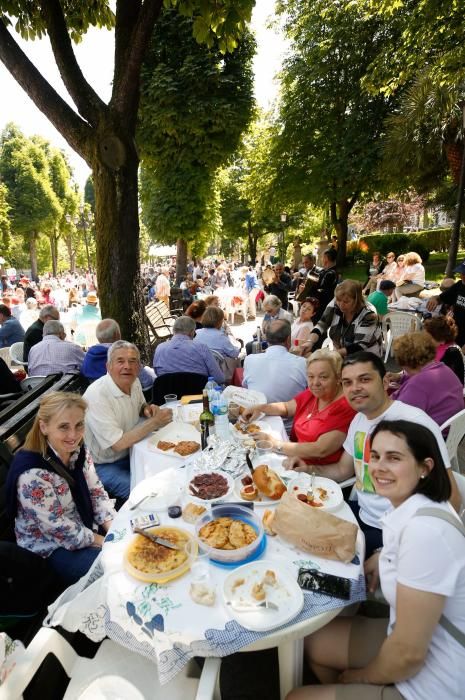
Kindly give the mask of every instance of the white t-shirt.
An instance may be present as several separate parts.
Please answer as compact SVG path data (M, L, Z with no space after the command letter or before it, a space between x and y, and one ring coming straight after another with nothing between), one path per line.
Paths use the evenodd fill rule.
M424 266L420 263L416 263L405 267L405 275L411 276L413 277L405 282L407 283L424 285L425 279L425 271Z
M384 595L390 606L390 631L396 619L396 588L398 583L410 588L441 595L447 598L442 614L465 634L465 537L450 524L436 517L430 516L412 517L419 508L438 508L457 516L449 503L435 503L423 495L415 494L397 508L385 514L383 518L383 539L384 543L379 562L381 586ZM444 629L439 625L435 628L424 665L419 672L410 679L395 684L405 700L463 700L465 693L465 649Z
M119 441L123 435L133 429L139 421L141 408L145 401L139 379L135 380L131 388L131 394L127 395L119 389L108 373L91 384L82 397L89 403L85 418L85 442L95 464L112 463L129 455L129 448L115 453L110 446Z
M450 468L450 461L444 441L438 425L422 410L399 401L394 401L386 411L375 419L368 420L364 414L358 412L350 424L347 436L343 446L345 451L353 457L356 479L357 498L360 509L359 515L362 521L370 526L380 528L380 518L392 506L387 498L377 495L368 469L370 454L370 442L367 438L381 420L405 420L420 424L429 429L436 437L446 468Z

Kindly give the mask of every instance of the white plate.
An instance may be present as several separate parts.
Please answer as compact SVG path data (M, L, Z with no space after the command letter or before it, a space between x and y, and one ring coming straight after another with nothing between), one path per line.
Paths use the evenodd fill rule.
M276 561L259 560L245 565L236 569L228 575L224 582L223 589L223 596L226 608L231 616L245 628L254 631L267 631L288 623L302 610L304 602L304 596L292 572ZM265 586L268 600L279 606L279 610L261 609L254 611L240 612L227 605L228 600L239 604L256 602L251 596L251 590L254 584L260 582L268 569L275 572L278 584L276 587L270 586ZM234 588L234 583L243 578L245 583L238 587Z
M200 451L201 439L200 432L192 425L188 423L178 422L173 422L154 432L148 440L148 448L150 451L184 460L192 455L181 456L172 449L167 451L161 450L156 446L159 441L165 441L175 443L182 441L194 441L198 443Z
M325 477L315 476L315 491L316 499L324 504L317 510L333 511L337 509L343 501L343 493L338 483ZM305 473L301 473L290 480L288 484L288 490L291 494L306 493L310 487L311 483L311 475ZM318 490L320 488L326 490L328 498L324 501L320 498Z
M256 500L250 501L241 497L241 490L243 486L241 479L245 475L243 475L235 480L234 491L234 495L238 502L244 503L248 503L253 502L255 506L260 507L268 507L277 505L280 501L280 499L276 500L271 499L260 493L259 496L260 500Z
M139 506L129 513L134 514L140 511L150 512L155 511L165 510L171 505L175 504L181 498L184 488L184 483L185 477L184 470L169 468L139 483L132 491L129 498L129 506L135 504L145 496L151 493L158 493L156 497L148 498Z
M219 470L217 471L213 471L206 469L200 469L192 472L185 487L185 492L189 498L200 504L210 504L225 500L230 496L234 489L234 481L230 475L225 472ZM203 499L196 496L192 493L189 487L191 480L202 474L211 474L209 473L219 474L226 479L228 485L228 489L226 493L220 497L209 499Z
M250 433L246 432L244 433L236 428L234 424L230 424L230 429L233 435L238 439L242 441L244 440L251 439L255 440L256 433ZM270 432L270 428L268 424L261 420L254 420L251 424L257 425L262 433ZM265 439L264 437L260 439Z

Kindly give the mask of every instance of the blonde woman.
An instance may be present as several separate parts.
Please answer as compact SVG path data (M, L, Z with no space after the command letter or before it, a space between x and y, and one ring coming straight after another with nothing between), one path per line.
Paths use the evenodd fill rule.
M54 570L67 584L72 584L87 572L98 555L103 542L103 535L97 532L98 527L107 532L115 514L113 505L97 475L92 461L83 443L86 402L79 395L67 392L53 392L42 399L34 423L25 440L24 447L17 452L8 473L6 485L7 508L10 516L15 522L15 532L18 545L47 559Z
M280 441L267 434L262 437L271 442L276 451L289 457L299 457L309 464L325 465L337 462L342 454L342 447L350 423L355 414L342 393L341 380L342 359L339 353L323 349L314 352L307 361L307 370L308 388L289 401L258 405L245 411L242 417L246 420L254 420L262 412L268 415L276 415L285 418L294 418L289 442Z
M397 284L394 294L397 301L402 296L414 296L424 288L425 280L425 270L420 256L414 252L409 252L404 257L404 271Z

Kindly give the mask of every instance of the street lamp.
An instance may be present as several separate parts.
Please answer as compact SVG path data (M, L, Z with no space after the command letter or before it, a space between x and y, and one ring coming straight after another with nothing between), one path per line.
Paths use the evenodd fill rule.
M287 219L287 213L282 212L280 216L281 224L281 238L279 247L280 251L280 259L283 264L285 264L285 226Z

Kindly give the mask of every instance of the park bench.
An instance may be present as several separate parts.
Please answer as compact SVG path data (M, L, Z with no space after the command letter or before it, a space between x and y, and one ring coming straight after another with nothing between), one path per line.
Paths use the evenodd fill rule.
M150 343L153 351L159 343L172 338L172 329L175 319L164 302L158 301L153 301L146 305L145 310L149 333ZM182 315L182 310L178 310L181 312L177 315Z

